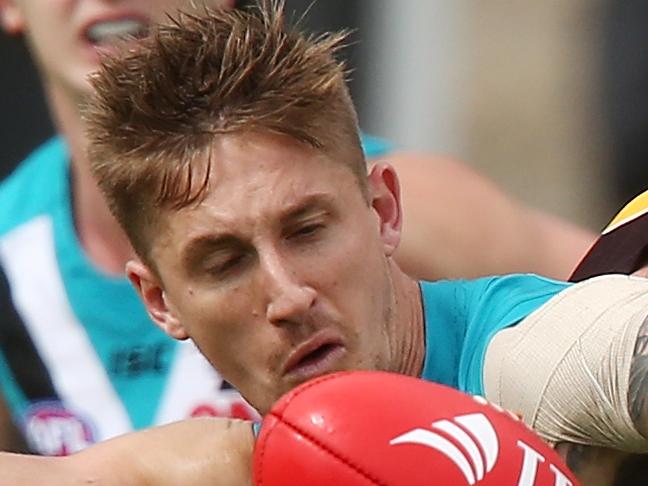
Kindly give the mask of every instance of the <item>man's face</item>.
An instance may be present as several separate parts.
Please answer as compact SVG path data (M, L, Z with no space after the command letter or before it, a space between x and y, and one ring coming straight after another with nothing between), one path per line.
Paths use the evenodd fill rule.
M190 4L190 0L0 0L0 22L5 31L10 34L25 34L31 50L47 83L57 83L65 88L83 93L88 90L87 76L98 68L99 49L110 49L118 37L129 34L142 35L153 22L163 21L167 12L171 13ZM233 6L235 0L206 0L202 2L215 6Z
M155 321L175 338L191 337L217 370L263 413L281 395L303 381L325 373L345 369L392 369L393 291L388 261L398 243L400 214L397 191L378 176L370 177L369 202L350 169L321 153L276 135L245 134L227 137L214 147L208 196L199 205L164 214L159 236L154 241L151 256L158 268L159 279L141 263L129 263L128 271Z

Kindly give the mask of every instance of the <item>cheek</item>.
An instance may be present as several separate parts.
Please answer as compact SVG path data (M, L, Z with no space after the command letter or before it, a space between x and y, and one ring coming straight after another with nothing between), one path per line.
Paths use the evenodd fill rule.
M347 242L342 247L344 251L345 264L348 269L347 273L354 275L357 279L372 282L383 269L385 258L381 241L377 232L369 220L363 220L364 224L355 226L347 229L347 237L343 241Z
M385 265L385 258L380 243L371 232L371 228L367 227L363 230L353 231L349 229L346 236L338 240L341 244L336 245L335 249L325 260L322 265L321 273L326 279L324 286L328 288L338 306L342 306L341 311L346 315L350 325L358 328L363 326L363 322L369 325L378 324L378 320L382 317L382 303L386 278ZM362 332L359 328L355 331Z
M42 18L34 21L27 19L29 25L26 26L26 39L40 69L44 69L48 75L56 77L68 77L72 75L69 71L78 69L78 65L82 62L78 51L79 47L68 22L60 10L47 15L49 20L45 23Z
M250 293L244 289L234 289L225 293L188 290L183 303L183 308L187 311L181 315L181 319L193 341L214 366L222 373L228 377L233 371L241 368L241 363L249 361L250 355L254 356L261 348L257 342L262 338L259 334L261 329L251 303Z
M191 338L201 347L206 347L205 351L209 351L209 354L219 354L210 352L222 349L227 350L225 343L240 339L238 335L243 326L237 326L233 324L242 320L239 310L240 306L237 298L231 296L227 299L194 291L190 293L188 297L183 304L183 308L187 311L181 315L181 320L188 330Z

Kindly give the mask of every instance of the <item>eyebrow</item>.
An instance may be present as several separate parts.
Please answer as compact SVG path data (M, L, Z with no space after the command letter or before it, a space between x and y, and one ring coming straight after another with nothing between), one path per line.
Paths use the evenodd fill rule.
M323 193L314 193L306 196L293 206L286 209L280 219L282 224L286 224L304 217L317 210L330 208L333 206L334 198L332 195Z

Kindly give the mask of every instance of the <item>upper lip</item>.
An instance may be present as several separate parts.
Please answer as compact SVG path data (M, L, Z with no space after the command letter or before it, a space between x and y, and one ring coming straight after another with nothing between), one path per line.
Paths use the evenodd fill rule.
M308 339L304 341L294 348L289 354L282 368L283 375L288 374L307 356L319 348L326 345L342 345L343 343L339 336L335 333L330 331L324 330L317 332Z

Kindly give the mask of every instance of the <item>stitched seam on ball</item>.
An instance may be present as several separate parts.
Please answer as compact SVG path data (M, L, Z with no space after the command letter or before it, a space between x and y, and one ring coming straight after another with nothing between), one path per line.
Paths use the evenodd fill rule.
M263 437L263 443L257 443L255 447L261 447L260 453L260 457L259 461L255 463L256 466L254 472L255 480L259 486L262 486L264 481L262 472L263 470L263 463L264 463L266 447L268 442L268 438L270 433L276 426L280 422L275 422L272 426L271 431L265 431L265 435Z
M302 430L292 423L284 419L283 417L282 422L287 426L306 438L326 452L334 457L365 478L371 481L378 486L389 486L385 483L384 483L359 466L355 464L349 459L336 452L312 435Z
M294 399L299 395L313 386L328 380L339 377L339 374L331 374L322 376L304 384L298 393L294 393L284 407L284 413L292 401ZM264 481L262 473L268 439L271 431L266 431L261 444L257 443L257 447L261 446L260 457L258 464L258 474L255 475L258 480L258 485L262 486ZM276 428L277 424L280 422L286 424L291 428L297 430L293 425L285 421L281 415L271 411L270 414L279 420L273 424L272 429ZM310 439L314 442L317 443L317 442Z
M340 372L336 373L325 375L305 383L301 387L297 392L294 392L283 408L285 413L288 407L292 402L296 398L314 386L319 385L319 384L332 379L340 378ZM275 413L271 414L281 419L282 417ZM344 371L343 374L347 374Z

